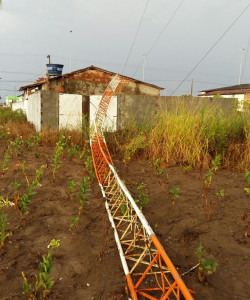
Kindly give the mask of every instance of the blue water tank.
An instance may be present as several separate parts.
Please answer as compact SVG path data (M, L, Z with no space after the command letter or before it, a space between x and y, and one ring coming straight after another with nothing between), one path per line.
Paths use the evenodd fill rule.
M47 68L47 73L51 75L60 75L62 74L63 66L65 65L57 64L46 64Z

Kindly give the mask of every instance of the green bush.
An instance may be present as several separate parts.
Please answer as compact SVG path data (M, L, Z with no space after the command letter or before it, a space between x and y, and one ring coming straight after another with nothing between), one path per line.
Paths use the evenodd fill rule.
M11 121L11 122L16 123L22 123L27 121L27 118L23 111L19 109L15 111L13 111L9 108L0 108L0 124L2 125L6 124Z

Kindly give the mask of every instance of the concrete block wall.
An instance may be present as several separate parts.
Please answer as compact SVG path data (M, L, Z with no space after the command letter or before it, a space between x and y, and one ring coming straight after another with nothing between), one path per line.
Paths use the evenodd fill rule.
M28 100L26 100L28 105L27 110L27 117L28 121L35 125L36 131L39 131L50 128L59 128L59 92L54 90L41 90L29 95ZM89 96L84 96L82 102L82 111L84 111L87 116L87 121L89 114Z
M118 96L118 129L120 129L128 124L129 121L134 120L140 123L146 117L150 118L164 111L174 112L178 106L184 107L189 110L193 112L198 111L202 108L204 109L208 109L212 107L216 107L216 109L224 111L229 116L232 112L232 111L236 109L238 100L235 98L231 99L219 98L191 97L185 97L155 96L129 95L122 94Z
M59 95L58 91L53 91L50 90L46 91L41 91L41 128L42 130L48 128L58 128L59 124Z
M22 101L12 103L11 108L12 106L12 110L15 110L13 111L20 109L27 115L28 103L27 99Z

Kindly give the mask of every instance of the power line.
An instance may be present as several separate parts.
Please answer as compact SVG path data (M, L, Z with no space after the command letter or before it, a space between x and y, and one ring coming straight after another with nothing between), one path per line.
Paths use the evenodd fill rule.
M142 16L138 27L133 41L128 54L127 58L125 62L125 64L123 68L122 73L122 75L124 71L126 66L131 53L133 47L139 31L140 27L142 23L142 21L144 17L149 1L150 0L147 0L147 2Z
M41 57L45 57L46 55L41 54L37 54L21 53L0 53L0 56L26 56Z
M7 73L14 74L29 75L36 75L36 76L40 74L36 73L32 73L24 72L8 71L0 71L0 73Z
M250 5L249 3L247 6L241 13L234 21L226 30L212 46L205 54L200 60L191 70L188 74L177 87L171 95L172 96L183 83L192 73L200 64L207 56L220 41L233 26L240 18L249 7Z
M174 18L181 6L184 1L185 0L181 0L181 1L177 8L174 12L172 16L171 16L169 20L163 28L160 33L157 37L152 45L146 54L147 57L152 50L160 38L171 22L173 18ZM138 66L136 70L133 74L132 77L135 76L135 75L139 69L143 62L143 60Z
M250 36L249 36L247 49L245 58L242 72L241 77L242 79L243 77L243 75L244 71L247 58L248 54L249 47L250 41Z
M11 92L15 91L19 91L20 90L13 89L9 90L11 89L0 89L0 90L5 91L11 91Z
M168 82L180 82L183 80L177 79L170 79L172 80L166 79L148 79L148 81ZM225 85L225 86L229 84L223 83L219 83L211 82L203 81L195 80L193 79L194 82L209 84L220 85ZM187 79L189 80L185 80L188 81L192 81L191 79Z
M25 82L23 83L28 82L35 82L32 80L1 80L0 83L13 82L17 82L15 83L22 82L22 83Z

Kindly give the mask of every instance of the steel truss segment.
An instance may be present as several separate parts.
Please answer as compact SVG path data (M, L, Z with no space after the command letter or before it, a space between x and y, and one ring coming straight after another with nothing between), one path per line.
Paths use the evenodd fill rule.
M103 196L106 199L105 204L109 219L114 230L115 238L131 297L135 300L142 296L148 299L172 299L193 299L189 291L169 258L158 240L149 224L122 181L115 170L102 130L106 115L112 96L115 96L124 81L118 73L111 81L103 95L98 108L95 119L90 126L90 143L94 168L101 190Z

